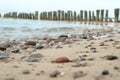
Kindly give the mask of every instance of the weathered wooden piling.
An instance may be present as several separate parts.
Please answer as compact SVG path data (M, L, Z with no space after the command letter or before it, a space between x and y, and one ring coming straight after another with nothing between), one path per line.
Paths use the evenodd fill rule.
M61 10L58 10L58 19L60 22L61 18Z
M87 11L84 11L84 21L87 21Z
M80 15L77 15L77 21L80 21Z
M40 15L40 20L43 20L43 12L41 12Z
M73 21L74 18L72 10L70 13L70 21Z
M76 11L74 11L74 20L75 22L77 18L76 17Z
M52 20L52 12L48 12L48 20Z
M63 10L62 12L62 21L66 20L65 19L65 14Z
M43 20L47 20L48 16L47 17L47 12L42 12L40 15L40 19Z
M96 20L98 23L99 19L100 10L96 10Z
M93 10L92 12L92 22L95 22L96 18Z
M115 22L118 22L119 20L119 8L118 8L114 10Z
M29 13L29 19L32 19L32 13Z
M35 20L38 20L38 13L39 15L38 11L35 11Z
M80 13L80 21L83 21L83 10L81 10Z
M65 19L63 20L67 21L68 17L67 19L68 15L69 14L65 13Z
M70 19L71 13L70 15L71 11L67 11L67 21L70 21Z
M104 16L104 9L102 9L101 12L101 20L99 21L103 22Z
M53 20L56 21L57 19L57 12L55 11L53 11Z
M108 22L108 10L106 10L105 18L105 22Z
M1 14L0 12L0 16L1 18Z
M91 15L91 11L89 11L89 21L90 23L92 19Z

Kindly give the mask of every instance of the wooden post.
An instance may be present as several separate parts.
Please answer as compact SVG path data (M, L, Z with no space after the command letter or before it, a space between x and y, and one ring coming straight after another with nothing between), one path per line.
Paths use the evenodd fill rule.
M77 15L77 21L80 21L80 15Z
M96 21L99 21L99 18L100 10L96 10Z
M68 16L67 12L66 14L65 12L65 21L67 21L68 17L67 19Z
M48 12L48 20L52 20L52 12Z
M92 21L95 22L96 21L96 17L94 11L92 11Z
M76 11L74 11L74 21L76 21Z
M74 17L73 19L73 11L70 11L71 16L70 17L70 21L73 21Z
M38 20L38 13L39 15L38 11L35 11L35 20Z
M115 22L118 22L119 20L119 9L118 8L114 10Z
M60 22L61 18L61 10L58 10L58 19Z
M108 22L108 10L106 10L105 18L105 22Z
M1 14L0 12L0 16L1 18Z
M84 11L84 21L87 21L87 11Z
M40 20L43 20L43 12L41 12L40 15Z
M29 19L32 19L32 13L29 13Z
M91 11L89 11L89 22L91 22Z
M55 11L53 11L53 20L55 20L56 22L57 18L57 12Z
M62 19L64 22L65 18L65 14L63 10L62 12Z
M80 21L83 21L83 10L81 10L80 13Z
M104 16L104 9L102 9L101 12L101 22L103 22Z
M67 11L67 20L70 21L70 11Z
M21 20L22 16L22 13L19 13L18 15L18 19L19 17Z

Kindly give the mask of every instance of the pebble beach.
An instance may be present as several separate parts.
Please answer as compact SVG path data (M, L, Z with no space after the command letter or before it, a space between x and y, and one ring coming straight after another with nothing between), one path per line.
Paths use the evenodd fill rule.
M120 23L116 23L117 27L115 27L104 29L86 29L80 34L68 34L70 35L65 34L59 35L55 37L51 36L48 35L42 38L36 37L38 38L30 38L26 37L15 40L1 40L0 43L0 80L120 80Z

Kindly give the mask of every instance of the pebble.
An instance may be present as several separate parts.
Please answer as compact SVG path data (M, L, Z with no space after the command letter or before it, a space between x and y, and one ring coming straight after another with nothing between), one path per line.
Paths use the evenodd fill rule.
M60 76L60 72L58 70L54 70L56 71L52 71L50 74L50 77L54 78L58 76L59 74Z
M114 55L110 55L106 56L106 59L109 60L114 60L118 59L118 57Z
M28 41L24 44L27 45L31 45L35 46L36 44L36 42L34 41Z
M63 63L70 62L70 60L66 57L60 57L56 59L55 62L58 63Z
M90 50L96 50L96 48L95 47L91 47Z
M26 69L21 72L24 74L30 74L30 71Z
M115 45L116 49L120 49L120 45Z
M0 59L6 59L10 57L4 55L0 55Z
M83 66L87 66L87 62L78 62L74 64L73 63L72 67L78 67Z
M73 73L73 77L74 79L85 76L87 74L82 71L78 71Z
M108 75L109 73L109 71L108 70L104 70L102 73L102 75Z
M41 43L36 43L36 44L35 48L37 49L41 49L45 47L39 44Z
M10 52L14 53L19 53L21 51L17 49Z

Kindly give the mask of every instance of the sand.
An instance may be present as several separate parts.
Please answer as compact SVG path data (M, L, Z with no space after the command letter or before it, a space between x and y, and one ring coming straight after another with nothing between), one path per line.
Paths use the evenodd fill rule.
M35 49L31 49L21 50L20 53L11 53L9 58L7 60L3 61L0 60L0 80L120 80L120 49L117 49L113 44L115 40L116 41L120 41L120 34L118 33L116 34L112 34L115 36L107 38L109 37L107 37L96 40L92 40L80 39L80 40L70 44L62 44L61 42L60 46L63 48L56 48L56 46L52 47L53 48ZM43 56L40 60L39 62L32 62L22 61L21 58L22 57L29 54L29 55L34 54L42 54ZM72 62L62 63L54 63L51 61L57 60L55 59L59 57L66 57L73 61ZM74 61L78 59L79 62L87 62L87 65L85 66L73 67L72 65L77 62ZM74 72L78 72L76 71L82 71L86 74L85 75L77 77L76 79L73 78ZM50 73L55 70L57 70L63 75L59 75L56 77L50 77ZM114 55L118 57L118 59L112 60L106 60L105 56L107 56L108 55ZM96 52L92 52L92 50L90 50L91 47L86 48L87 45L91 45L96 48ZM110 74L104 75L102 73L104 70L108 70ZM29 70L31 72L28 74L23 74L24 69L25 70ZM106 44L104 46L100 46L100 43L103 42ZM79 60L80 58L81 55L83 59L84 60ZM108 41L109 39L113 39L114 41ZM94 60L89 60L92 58ZM120 44L120 43L118 44L119 46Z

